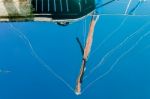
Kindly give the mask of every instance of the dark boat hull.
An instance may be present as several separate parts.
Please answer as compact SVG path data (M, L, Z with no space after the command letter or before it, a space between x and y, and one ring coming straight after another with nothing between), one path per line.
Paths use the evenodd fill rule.
M75 0L0 0L0 21L4 21L2 22L9 21L46 21L51 22L49 21L60 22L64 22L64 21L68 22L77 20L82 18L92 12L95 8L95 1L93 0L79 0L81 1Z

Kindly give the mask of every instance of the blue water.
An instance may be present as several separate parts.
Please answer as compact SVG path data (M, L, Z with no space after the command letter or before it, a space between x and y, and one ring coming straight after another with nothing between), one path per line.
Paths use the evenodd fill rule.
M150 99L150 54L150 34L147 32L150 31L150 24L148 24L150 17L146 16L141 17L137 16L133 17L121 16L101 16L97 23L95 30L94 36L94 40L91 51L92 53L89 57L86 70L85 77L87 77L83 82L83 92L80 96L76 96L74 93L59 77L64 78L62 79L74 89L76 82L76 78L78 75L81 63L82 58L82 54L79 46L76 40L78 36L84 46L88 30L90 20L90 16L85 19L74 23L66 27L62 27L52 23L37 22L33 22L11 23L12 24L4 23L0 23L0 92L0 99L83 99L87 98L102 99ZM97 79L97 81L92 84L87 88L87 85ZM96 65L103 59L105 60L101 62L101 65ZM92 74L90 70L94 70ZM99 66L96 68L94 67Z

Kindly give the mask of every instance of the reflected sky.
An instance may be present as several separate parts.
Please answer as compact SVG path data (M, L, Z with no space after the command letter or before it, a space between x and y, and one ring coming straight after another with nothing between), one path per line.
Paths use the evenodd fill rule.
M0 99L31 99L38 98L36 99L71 98L75 99L78 98L80 99L85 98L91 98L100 99L98 98L107 99L149 99L150 97L149 93L150 89L149 82L150 84L150 69L149 65L150 65L149 59L150 55L149 48L150 50L150 37L149 33L150 29L150 16L131 16L111 15L107 16L103 15L105 16L101 16L96 26L94 36L94 41L92 47L91 53L88 60L85 76L86 77L83 83L83 89L85 88L84 93L80 96L76 96L61 80L56 77L58 75L62 78L73 88L75 87L75 81L78 74L81 63L82 58L82 54L79 46L76 40L78 36L84 46L88 30L90 20L90 16L85 19L79 21L71 24L65 27L60 26L53 23L38 22L6 23L1 23L0 26L0 70L8 70L12 72L6 73L0 72ZM107 11L112 14L119 10L122 12L126 10L122 9L122 5L118 5L114 9L112 4L102 8L97 11L103 13ZM100 77L100 79L95 82L87 88L88 84ZM147 13L149 8L144 8L140 11ZM110 69L112 70L108 74L103 77L101 77ZM48 68L45 66L49 66L57 75L56 75ZM135 5L138 1L134 0L131 5ZM127 6L126 0L124 0L123 4ZM120 0L113 5L117 5ZM132 10L132 6L128 8ZM15 28L11 27L12 24ZM99 66L95 69L93 69L97 66ZM144 3L148 2L149 4L149 0ZM94 72L90 71L94 70ZM139 10L135 11L138 12Z

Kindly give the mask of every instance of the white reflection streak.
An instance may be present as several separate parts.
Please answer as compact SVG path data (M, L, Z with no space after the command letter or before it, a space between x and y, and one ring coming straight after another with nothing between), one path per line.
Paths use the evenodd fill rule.
M126 21L128 17L127 17L125 18L124 18L120 25L114 30L103 40L102 41L98 46L98 47L95 48L91 53L92 56L105 42L110 39L111 36L115 33L123 26Z
M130 0L127 5L125 12L126 15L127 13L129 8L132 1L133 0Z
M143 38L150 34L150 31L149 31L146 33L138 39L132 47L131 47L120 56L111 66L111 68L108 68L110 69L96 79L87 85L84 89L82 93L84 92L92 85L97 81L107 75L112 71L116 64L118 64L118 63L123 57L129 53L139 44L142 39L143 41Z
M113 31L97 46L99 47L97 47L91 52L91 56L94 55L95 52L100 48L101 48L101 47L106 41L110 39L111 36L115 33L123 26L126 21L128 17L127 15L127 17L123 19L120 25ZM89 75L85 75L84 79L86 79L88 76Z
M35 51L31 44L29 40L25 35L25 34L21 32L21 31L11 24L9 24L10 28L11 29L16 32L17 32L19 37L21 37L21 39L23 39L26 45L27 44L29 46L30 50L31 53L34 58L44 67L50 72L58 79L64 83L70 90L74 92L73 86L72 88L71 85L60 76L53 70L52 69L51 67L44 62L45 61L41 59Z
M100 61L89 73L85 78L85 79L89 76L97 69L102 65L108 56L110 56L110 54L114 53L114 52L125 44L128 40L132 38L140 31L145 27L150 24L149 23L149 22L141 26L141 28L140 28L136 31L127 37L119 44L108 52L104 55Z

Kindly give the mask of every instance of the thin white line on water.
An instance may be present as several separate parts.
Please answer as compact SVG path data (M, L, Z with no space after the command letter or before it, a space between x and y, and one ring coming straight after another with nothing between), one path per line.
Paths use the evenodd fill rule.
M133 50L140 42L143 38L150 34L150 31L147 32L136 41L134 45L129 48L129 49L122 54L121 55L111 66L109 69L110 70L108 70L97 78L97 79L94 80L86 86L82 92L83 93L84 92L97 81L107 75L112 71L116 64L118 64L118 63L122 58Z
M94 55L95 52L100 48L101 48L102 45L115 33L123 26L126 21L128 17L124 18L119 26L106 37L98 46L99 47L97 47L91 52L91 56ZM85 75L84 79L86 79L88 76L89 75Z
M133 0L129 0L129 1L126 8L125 13L126 15L127 13L129 8L132 1Z
M103 39L102 42L98 45L99 46L95 48L91 53L92 56L105 42L115 33L123 26L127 19L127 18L128 17L124 18L119 26L114 30L105 38L104 37L104 41Z
M122 44L125 44L129 39L133 37L140 31L145 27L150 24L149 23L148 21L147 23L141 26L141 28L140 28L136 31L124 39L122 42L112 49L105 54L100 61L89 73L85 78L86 80L88 76L89 76L96 70L101 66L108 56L110 56L110 54L114 53L114 51L118 49L122 46L124 45Z
M71 87L71 85L66 81L59 75L48 65L47 64L43 59L39 56L38 55L35 51L31 44L29 39L26 37L24 33L23 33L13 25L11 24L9 24L11 30L17 32L18 34L17 35L23 40L26 45L28 45L28 46L30 49L30 51L33 57L44 67L50 72L58 79L64 83L70 90L74 92L74 89L75 88Z

